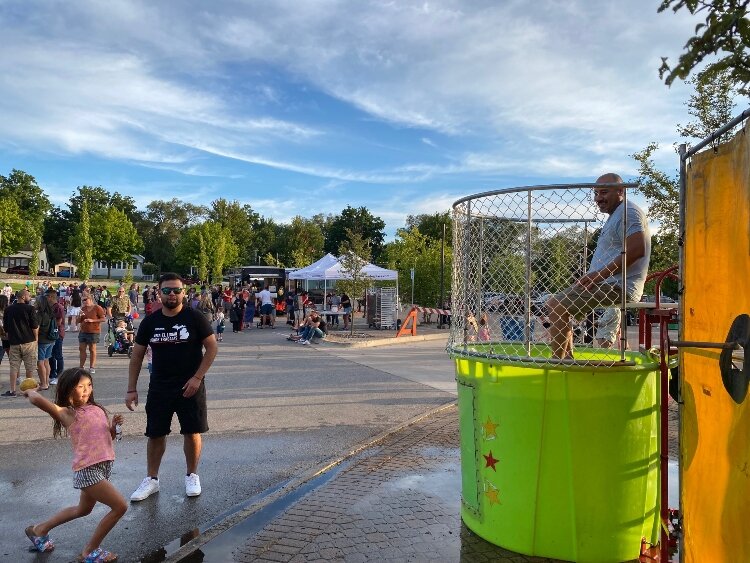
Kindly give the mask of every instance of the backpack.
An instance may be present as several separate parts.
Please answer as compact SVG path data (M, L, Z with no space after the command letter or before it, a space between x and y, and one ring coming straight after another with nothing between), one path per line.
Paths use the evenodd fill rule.
M59 339L59 331L56 320L54 316L54 312L53 311L50 317L46 326L46 331L44 334L44 338L49 341L53 342ZM43 326L45 326L43 322L40 322L40 333ZM43 321L46 315L42 314L40 320Z

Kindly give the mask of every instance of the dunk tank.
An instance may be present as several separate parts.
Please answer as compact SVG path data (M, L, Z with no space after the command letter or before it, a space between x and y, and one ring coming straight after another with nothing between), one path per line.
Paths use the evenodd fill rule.
M745 531L750 500L750 412L747 397L750 374L743 360L750 338L750 125L723 144L715 142L750 116L749 110L693 149L681 151L681 264L656 275L656 302L631 304L623 293L619 302L602 310L594 304L570 320L573 354L561 360L552 353L547 300L586 273L605 216L594 205L591 184L522 187L487 192L464 198L454 204L452 319L448 350L456 365L462 474L461 516L467 527L487 541L522 554L570 561L599 563L633 561L750 562L750 535ZM667 507L668 390L678 406L680 425L680 509ZM680 305L660 303L659 284L668 276L677 280ZM636 185L618 184L628 199Z
M659 534L659 356L628 349L626 330L607 348L597 345L598 318L607 313L626 319L625 298L605 311L592 308L572 322L573 358L555 359L550 346L550 321L545 303L549 296L569 287L586 272L599 229L607 217L594 205L592 184L516 188L484 193L458 200L453 207L454 237L451 332L448 348L456 363L462 469L462 519L469 528L484 539L518 553L581 562L616 562L638 559L643 539L655 545ZM619 185L626 195L633 185Z

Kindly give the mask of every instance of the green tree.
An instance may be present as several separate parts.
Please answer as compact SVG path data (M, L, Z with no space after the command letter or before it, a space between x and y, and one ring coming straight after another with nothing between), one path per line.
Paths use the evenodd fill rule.
M71 249L69 242L74 233L77 222L71 220L66 212L60 207L54 206L45 218L44 223L43 240L46 245L50 262L54 264L59 262L69 260Z
M36 231L32 234L30 239L31 255L28 266L29 266L29 276L36 276L39 271L39 255L42 243L41 236L41 232Z
M550 236L540 237L535 243L533 252L532 269L534 276L534 290L542 292L555 293L569 286L573 279L581 275L581 269L583 233L582 229L574 227L556 232Z
M201 261L205 258L207 267L211 268L210 277L214 279L221 278L223 267L238 265L238 252L229 232L215 221L206 221L200 224L188 227L179 240L175 250L178 263L187 268L198 265L200 267Z
M711 72L727 72L732 83L739 88L744 94L748 94L748 83L750 83L750 21L748 11L750 7L750 0L663 0L658 9L659 13L671 8L675 13L685 8L692 14L705 13L705 23L698 24L695 29L695 35L688 40L684 47L685 51L680 57L676 66L670 67L667 57L662 57L662 65L659 70L660 76L670 86L675 79L686 79L692 70L709 55L723 55L720 59L710 65Z
M254 211L250 205L243 205L235 200L230 202L222 197L213 201L208 212L208 218L227 229L231 236L234 244L238 249L240 261L247 263L251 260L254 247L253 225L259 218L259 214Z
M114 262L129 262L133 260L133 255L141 251L143 243L134 226L125 213L112 205L92 216L90 232L93 246L93 253L96 259L107 264L107 278L111 277L111 267Z
M197 273L199 280L203 281L208 280L208 265L209 257L207 253L207 246L202 231L198 230L198 238L199 250L197 258Z
M414 284L414 303L426 306L440 305L441 240L436 240L421 233L416 226L409 229L399 229L393 242L386 244L385 254L389 268L398 270L399 286L403 294L411 290L411 269L415 269ZM450 294L452 263L452 248L446 245L445 252L444 286L446 295Z
M446 211L441 213L413 215L407 216L406 223L406 228L409 229L416 227L420 233L434 240L442 241L444 225L445 229L446 246L452 246L452 220L450 211Z
M196 224L207 215L208 211L206 207L184 202L176 198L169 200L156 200L149 203L143 216L140 233L144 241L146 260L157 264L159 271L179 270L175 254L176 244L189 226Z
M0 175L0 200L4 205L14 203L20 219L23 223L24 240L22 245L28 245L32 252L32 259L29 264L30 270L35 275L39 267L38 258L44 226L45 217L52 208L51 204L47 196L37 183L34 177L20 170L13 169L7 177ZM15 240L9 231L10 240ZM19 251L21 247L14 249Z
M262 257L269 253L273 256L278 252L279 242L279 232L282 228L273 221L275 220L260 216L253 221L253 233L252 246L248 248L248 261L252 264L259 264Z
M72 250L73 258L77 267L78 277L83 280L88 279L93 266L93 243L90 231L90 220L87 201L83 201L79 220L76 225L75 232L71 239L69 246Z
M37 183L34 177L20 170L13 169L7 177L0 175L0 199L4 204L10 200L15 202L19 210L21 218L28 224L28 233L30 237L26 242L31 244L31 238L39 235L42 231L45 217L52 207L48 197Z
M349 240L349 231L359 234L361 238L369 243L370 251L373 261L378 259L384 247L384 234L385 222L380 218L372 215L366 207L353 208L348 205L341 213L334 218L329 227L324 249L327 252L335 253L340 248L341 244Z
M341 265L341 272L346 278L337 281L337 288L351 296L362 295L367 288L372 284L372 280L363 270L370 259L370 242L357 232L346 229L347 239L341 243L339 250L339 261ZM353 321L350 325L350 334L353 334Z
M129 288L134 281L133 273L133 269L132 262L128 261L125 273L123 276L122 281L126 288Z
M311 219L305 219L298 215L293 218L290 224L286 227L282 238L284 247L282 255L289 264L293 267L303 267L309 265L317 259L323 254L324 240L324 235L318 223Z
M658 169L653 159L654 153L660 148L657 143L652 142L643 150L632 155L638 164L638 190L647 198L649 218L659 224L658 232L652 237L652 256L649 269L656 271L665 269L677 263L679 258L678 236L679 220L679 174L670 175ZM729 79L727 71L715 72L708 68L689 81L695 89L686 104L689 114L695 119L684 126L677 125L678 134L685 139L702 139L725 124L731 119L735 104L734 100L737 93ZM670 283L665 285L665 293L672 294L677 287ZM727 140L729 133L717 141L717 143ZM648 285L645 291L651 291L652 286Z
M0 208L0 255L7 256L16 252L22 248L28 240L27 223L22 219L20 210L17 203L12 199L4 200Z
M110 207L116 208L124 213L131 222L135 224L140 219L140 214L138 210L134 199L130 196L126 196L122 195L117 192L111 193L106 189L100 186L95 187L84 185L76 188L77 192L72 195L68 206L69 218L74 221L78 221L84 199L88 204L89 216L93 217Z

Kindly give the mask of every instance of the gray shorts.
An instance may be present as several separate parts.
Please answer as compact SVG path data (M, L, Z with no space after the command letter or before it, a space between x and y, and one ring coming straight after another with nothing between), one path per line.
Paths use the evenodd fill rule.
M613 345L616 341L620 327L621 317L621 311L617 308L607 308L601 316L599 317L597 329L595 335L596 339L608 342Z
M109 480L114 462L110 460L97 463L79 470L74 473L74 489L82 489L96 484L104 480Z
M96 344L100 342L100 333L94 333L78 332L78 340L79 344Z
M620 304L622 299L621 291L620 287L613 284L603 283L589 289L576 285L569 287L555 296L558 302L564 306L573 318L580 320L595 309L609 307Z

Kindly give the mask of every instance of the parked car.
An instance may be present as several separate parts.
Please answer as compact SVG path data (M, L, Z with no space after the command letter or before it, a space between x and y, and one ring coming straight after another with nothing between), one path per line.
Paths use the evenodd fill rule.
M29 275L29 267L26 265L16 265L18 266L9 267L6 271L7 275L8 274Z

